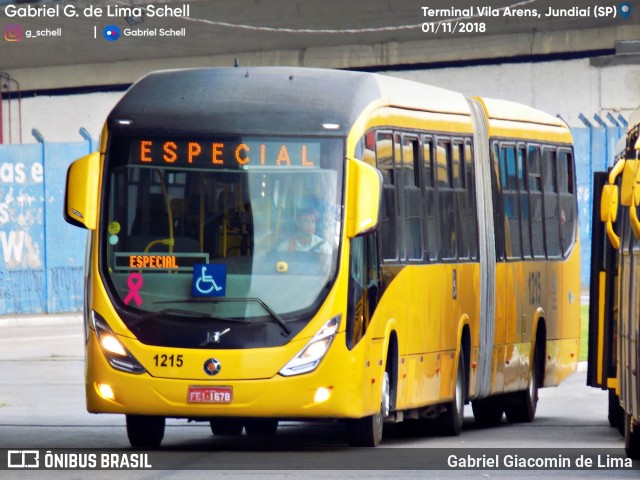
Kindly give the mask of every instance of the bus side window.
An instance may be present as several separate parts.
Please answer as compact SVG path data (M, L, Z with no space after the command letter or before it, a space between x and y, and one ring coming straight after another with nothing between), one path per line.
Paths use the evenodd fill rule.
M426 219L425 230L426 249L430 260L436 260L438 257L438 238L436 196L436 192L434 184L434 170L433 139L430 137L423 137L423 144L424 183L426 196L424 202L424 210Z
M504 211L505 249L507 258L512 259L520 259L522 254L521 247L520 222L520 217L518 201L518 177L515 145L509 144L502 144L500 147L500 169Z
M371 166L376 167L376 161L375 152L376 148L375 135L375 131L371 130L366 133L360 141L356 149L356 158L360 159L364 162Z
M464 154L466 182L465 184L466 206L466 210L463 214L463 228L464 236L469 244L469 251L471 259L477 259L479 249L477 227L477 204L476 197L474 161L471 140L468 138L465 142L465 150Z
M401 263L406 263L407 254L406 227L405 221L407 208L404 196L404 187L407 182L413 181L414 177L413 173L408 171L403 165L402 142L401 134L396 132L393 136L394 166L396 176L395 177L396 182L395 186L397 220L395 234L397 238L396 243L398 250L398 258Z
M437 172L436 174L438 189L439 229L440 235L440 257L446 260L457 259L457 247L455 209L455 193L452 188L452 162L451 139L439 138L436 145L436 158Z
M562 249L563 255L567 255L575 242L576 230L576 207L575 184L575 178L573 168L573 156L571 152L567 150L560 150L558 153L558 183L560 210L560 227L562 239Z
M405 216L406 234L406 243L407 259L411 261L421 261L423 258L423 245L422 236L423 232L422 223L422 196L419 172L420 172L420 160L418 138L413 136L403 136L402 142L402 158L404 177Z
M364 155L364 137L360 139L356 145L354 157L357 159L363 159Z
M505 259L505 241L503 204L502 185L506 183L506 179L501 179L501 172L504 171L499 165L500 157L500 147L498 141L492 143L491 155L493 196L494 208L494 224L496 241L495 245L496 253L496 258L501 260Z
M453 143L452 154L452 184L454 191L454 213L458 254L458 258L463 259L470 259L470 243L474 239L465 234L464 216L467 209L466 180L465 148L462 140L455 139Z
M529 205L529 201L526 182L527 178L526 165L526 153L525 146L522 144L518 146L517 155L518 190L522 241L522 253L524 258L531 258L532 254L531 243L530 216Z
M380 132L377 134L376 149L376 159L377 167L383 176L382 195L380 210L380 235L382 256L386 260L398 260L398 209L396 197L396 182L393 161L393 138L391 133Z
M536 145L529 145L527 151L527 165L528 181L531 230L532 246L532 250L534 258L544 258L545 254L544 228L543 207L542 181L541 168L541 157L540 147Z
M560 235L560 221L558 199L556 184L557 180L556 151L554 147L543 148L543 154L542 159L544 208L545 228L545 240L548 258L557 258L561 256Z

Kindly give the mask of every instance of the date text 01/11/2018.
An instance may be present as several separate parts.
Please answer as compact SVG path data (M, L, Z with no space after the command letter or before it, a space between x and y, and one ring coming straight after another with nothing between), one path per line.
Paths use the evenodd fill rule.
M438 33L449 34L480 33L485 33L487 30L487 25L483 22L466 22L457 21L453 22L427 22L422 24L422 31L425 33L439 34Z

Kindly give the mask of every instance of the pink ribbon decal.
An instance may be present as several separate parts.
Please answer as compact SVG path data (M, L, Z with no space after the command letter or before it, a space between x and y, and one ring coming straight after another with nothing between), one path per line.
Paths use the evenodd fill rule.
M133 299L138 307L142 304L142 299L138 293L141 288L143 284L143 276L139 273L131 273L127 280L127 286L129 287L129 291L128 295L124 298L124 302L127 306Z

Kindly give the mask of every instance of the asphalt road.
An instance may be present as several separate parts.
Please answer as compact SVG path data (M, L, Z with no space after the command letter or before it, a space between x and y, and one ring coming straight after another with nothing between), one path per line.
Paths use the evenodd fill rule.
M127 472L109 471L90 472L102 478L210 478L214 477L254 478L258 477L287 478L305 469L305 477L327 478L326 469L336 464L344 478L514 478L532 478L546 472L531 470L463 470L421 471L418 457L443 459L452 452L457 455L481 455L488 447L501 454L528 451L515 449L544 449L548 456L566 456L568 452L598 452L619 454L623 445L619 434L607 424L607 393L585 386L585 368L582 364L579 371L558 387L541 390L537 416L533 423L513 425L504 422L495 428L477 428L468 405L463 434L458 437L437 437L404 425L388 428L381 449L349 450L342 426L337 423L282 423L276 436L270 439L213 437L207 423L188 423L183 420L168 420L161 453L153 452L154 458L171 470ZM0 328L0 449L63 449L94 448L101 452L129 448L122 416L88 414L84 405L83 360L83 332L80 324L68 325ZM552 472L554 477L571 478L639 478L638 463L635 470L625 469L572 470ZM87 475L68 476L69 472L30 472L33 478L83 478ZM404 470L416 465L415 470Z

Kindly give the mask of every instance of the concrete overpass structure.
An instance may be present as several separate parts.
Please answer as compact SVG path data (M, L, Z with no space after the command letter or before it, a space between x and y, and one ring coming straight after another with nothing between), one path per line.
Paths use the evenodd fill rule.
M571 2L552 0L494 0L483 2L440 0L321 0L214 0L121 0L18 2L3 0L0 4L0 22L21 24L24 31L61 28L61 37L34 38L5 43L0 50L0 68L19 79L23 90L51 89L82 86L130 83L150 69L210 65L232 65L236 57L242 65L290 65L341 68L367 68L378 69L434 66L546 57L618 56L611 61L639 62L640 46L633 47L628 41L640 41L640 2L630 1L637 7L626 20L620 15L597 18L590 1ZM123 37L114 42L105 42L101 32L109 23L132 30L157 29L184 29L185 36ZM449 20L453 22L486 24L484 31L450 32L451 27L425 32L422 24ZM590 9L589 16L545 17L550 8L558 10L575 4ZM188 17L150 17L148 7L177 9L189 6ZM505 15L505 6L526 15L535 10L541 17ZM485 3L492 6L492 17L480 9ZM28 17L28 6L38 10L39 16ZM46 17L45 8L58 10ZM102 15L96 15L96 8L102 8Z
M618 1L603 2L609 7L616 6L615 16L597 16L596 1L512 0L489 0L480 3L470 0L286 0L100 0L86 1L44 0L39 2L0 0L0 25L20 24L24 36L20 42L3 42L0 46L0 72L12 80L3 82L5 102L8 94L15 100L18 85L23 97L21 129L39 128L48 140L67 139L60 129L67 129L76 139L79 126L85 126L97 137L99 124L125 87L149 71L159 69L233 65L236 59L241 66L284 65L377 70L459 90L468 95L488 95L521 101L560 115L576 126L580 112L626 114L640 105L640 0L627 0L632 9L626 19L620 14ZM106 42L102 33L107 25L116 25L123 33L118 41ZM60 37L34 37L37 31L60 31ZM125 31L141 32L156 31L156 36L125 36ZM68 119L66 126L52 120L51 110ZM550 8L573 16L546 17ZM180 32L182 36L158 36L159 30ZM181 16L154 16L159 9ZM9 129L17 139L15 115ZM473 31L460 33L462 23Z

